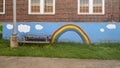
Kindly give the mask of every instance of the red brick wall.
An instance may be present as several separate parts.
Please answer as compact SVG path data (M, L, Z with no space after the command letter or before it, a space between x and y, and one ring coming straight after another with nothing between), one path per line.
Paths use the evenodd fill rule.
M120 21L120 0L119 2L119 23Z
M29 15L28 12L28 0L17 0L17 21L20 22L107 22L111 21L111 10L110 3L111 5L110 1L114 1L112 2L113 4L113 9L112 7L113 19L115 21L120 21L120 0L105 0L105 14L103 15L78 15L77 8L78 10L77 5L77 0L56 0L56 6L55 10L56 8L55 12L56 11L55 15ZM13 19L11 18L13 17L12 14L13 16L12 9L13 11L12 6L12 0L6 0L6 11L4 15L0 15L0 22L12 22Z
M12 21L12 13L13 15L12 10L12 0L6 0L5 4L6 2L5 7L5 14L0 14L0 22L8 22Z
M113 10L112 8L113 12L112 10L113 14L113 20L115 21L119 21L120 17L119 18L120 10L119 8L120 6L119 6L120 2L119 3L120 0L112 0L113 2Z

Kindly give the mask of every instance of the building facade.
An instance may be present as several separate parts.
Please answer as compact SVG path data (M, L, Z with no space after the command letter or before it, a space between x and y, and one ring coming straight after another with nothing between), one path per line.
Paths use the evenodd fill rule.
M41 0L41 3L40 0L17 0L17 21L20 22L51 22L110 22L111 20L111 16L114 21L119 22L120 20L120 4L120 0L63 0L65 1L57 0ZM12 22L13 20L13 13L12 8L13 10L13 5L12 0L1 0L1 4L0 5L4 5L5 6L0 6L0 18L0 22ZM44 10L46 10L46 13L44 13ZM41 5L42 1L44 1L43 4L42 3ZM53 13L48 13L51 12ZM5 3L3 2L5 1ZM46 4L46 8L45 6ZM33 12L30 12L31 11Z
M119 42L120 42L120 38L118 38L118 35L120 35L120 23L119 25L120 19L120 0L17 0L17 30L16 30L19 36L20 40L22 40L22 35L25 34L29 34L46 35L50 36L51 41L54 42L73 42L88 43L88 44L92 43ZM5 39L9 39L9 38L12 33L13 25L12 26L13 16L13 0L0 0L0 21L3 25L3 38Z

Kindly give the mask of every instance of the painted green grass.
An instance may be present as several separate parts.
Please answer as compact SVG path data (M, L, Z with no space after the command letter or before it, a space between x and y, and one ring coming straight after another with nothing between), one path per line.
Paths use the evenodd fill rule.
M16 48L9 48L9 41L4 40L0 39L0 56L25 56L38 57L42 57L57 58L70 58L85 59L96 59L111 60L120 60L120 44L100 44L94 45L96 44L87 45L75 43L59 43L51 45L52 44L47 44L43 46L43 45L26 44L22 46L20 46Z

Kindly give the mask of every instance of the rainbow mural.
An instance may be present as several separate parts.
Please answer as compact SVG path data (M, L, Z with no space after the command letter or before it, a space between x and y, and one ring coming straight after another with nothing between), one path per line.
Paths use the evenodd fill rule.
M83 43L88 44L90 44L90 41L87 35L80 27L73 24L69 24L65 25L61 27L56 31L54 33L52 36L51 43L57 42L62 34L63 34L68 31L73 31L77 33L81 38L83 42Z

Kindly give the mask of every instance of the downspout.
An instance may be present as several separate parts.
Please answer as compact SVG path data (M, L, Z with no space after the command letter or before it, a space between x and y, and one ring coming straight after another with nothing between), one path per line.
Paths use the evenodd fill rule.
M16 0L13 0L13 33L11 37L10 38L10 47L13 48L18 46L18 36L16 32Z
M16 35L16 0L13 0L13 35Z

